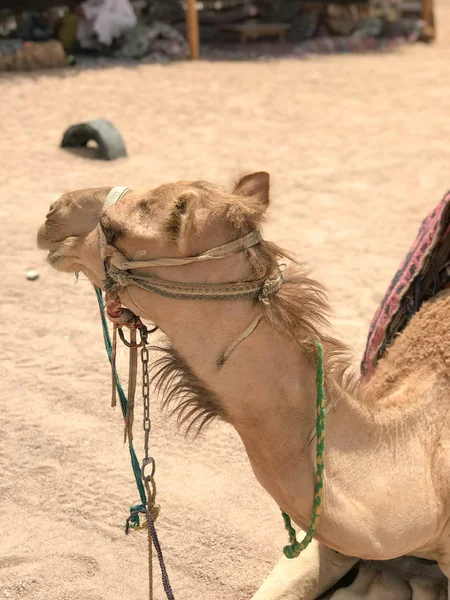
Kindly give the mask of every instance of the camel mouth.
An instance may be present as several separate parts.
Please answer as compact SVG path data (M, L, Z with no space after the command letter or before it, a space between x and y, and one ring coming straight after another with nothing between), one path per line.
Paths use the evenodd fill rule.
M50 251L47 256L46 259L49 265L56 270L61 271L65 271L61 267L62 258L60 254L56 251Z
M47 218L45 222L39 229L37 235L37 245L39 249L51 251L52 250L57 250L68 238L73 236L63 236L65 237L56 236L54 235L60 233L58 232L52 231L52 225Z
M56 270L69 273L82 270L79 256L76 250L77 238L73 236L71 236L56 244L51 244L50 248L47 247L48 253L46 259L50 266Z
M39 228L37 235L37 245L39 249L44 250L50 250L52 245L52 244L48 239L46 225L46 223Z
M73 264L79 262L79 258L76 251L76 245L78 240L77 236L69 235L63 237L58 227L55 231L53 222L47 220L38 230L37 235L37 245L40 250L47 251L46 261L57 271L71 272L76 269L72 268Z

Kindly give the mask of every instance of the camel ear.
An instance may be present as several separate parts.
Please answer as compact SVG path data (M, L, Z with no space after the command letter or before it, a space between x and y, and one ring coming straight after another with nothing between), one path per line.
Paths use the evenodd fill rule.
M256 226L262 222L269 203L269 174L265 172L257 172L246 176L238 182L233 191L233 195L231 201L227 207L227 217L236 227L249 226Z
M234 190L234 194L240 196L251 199L253 205L259 204L263 212L266 210L269 204L270 175L266 172L257 172L252 174L251 174L244 177L239 181Z

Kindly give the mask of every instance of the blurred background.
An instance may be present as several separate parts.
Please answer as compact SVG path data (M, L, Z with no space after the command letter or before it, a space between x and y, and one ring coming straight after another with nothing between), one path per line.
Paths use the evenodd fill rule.
M32 68L33 52L43 55L46 48L49 60L64 62L63 50L69 64L85 60L87 54L98 64L105 55L110 58L164 62L190 56L197 59L201 50L203 57L242 58L266 55L293 55L322 52L357 52L389 47L398 43L412 43L418 40L431 41L435 35L433 0L342 0L335 2L323 0L186 0L90 0L61 6L60 0L0 0L0 70ZM29 42L42 42L39 48ZM59 44L48 42L57 39ZM246 48L249 41L255 42Z

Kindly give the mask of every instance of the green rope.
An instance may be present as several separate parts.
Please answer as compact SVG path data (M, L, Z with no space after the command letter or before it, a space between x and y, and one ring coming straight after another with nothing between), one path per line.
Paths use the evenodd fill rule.
M128 534L129 529L133 529L140 528L141 524L139 516L141 514L145 514L146 508L144 504L138 504L130 507L130 516L127 521L126 530L125 528L125 533Z
M290 544L284 547L283 552L288 559L296 558L311 542L316 532L319 523L322 510L323 492L324 456L325 440L325 415L324 400L325 396L324 385L323 348L319 340L316 340L316 404L317 408L316 427L316 476L314 502L311 523L305 536L301 542L298 542L295 529L293 528L290 517L282 510L282 515L289 538Z
M112 364L112 345L109 333L107 321L105 315L105 309L102 292L98 287L95 287L102 323L104 342L110 363ZM130 443L129 448L132 466L133 471L142 505L145 507L147 503L146 495L141 475L141 468L132 443ZM114 366L114 374L122 412L124 419L126 418L127 410L127 399L120 382L118 372Z

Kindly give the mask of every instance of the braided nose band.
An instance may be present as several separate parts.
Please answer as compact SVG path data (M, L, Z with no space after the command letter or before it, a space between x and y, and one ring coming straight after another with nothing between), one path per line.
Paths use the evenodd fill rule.
M199 255L191 257L154 259L146 261L135 261L129 260L118 250L107 243L103 232L101 232L101 251L106 273L105 290L113 294L131 285L169 298L191 300L217 300L256 299L265 303L269 303L271 295L278 291L283 283L283 275L278 267L270 277L245 282L217 284L179 283L146 275L141 276L128 270L150 267L178 266L228 257L243 251L262 242L263 238L259 230L255 230L245 236L229 243L211 249ZM112 188L105 203L106 209L127 193L128 188Z
M265 303L269 303L269 297L279 289L284 281L281 271L277 270L273 277L246 282L221 284L191 284L179 283L148 276L140 276L127 272L122 271L110 265L107 269L107 277L105 281L105 291L113 293L132 285L139 287L147 291L156 293L162 296L175 299L196 300L217 300L256 299Z

